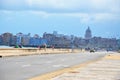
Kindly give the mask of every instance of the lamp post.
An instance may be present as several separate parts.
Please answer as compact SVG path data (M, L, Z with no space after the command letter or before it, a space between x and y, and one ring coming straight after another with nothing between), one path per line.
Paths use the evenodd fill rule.
M120 50L120 37L118 40L118 50Z
M72 54L74 50L74 37L75 36L71 35L71 50Z

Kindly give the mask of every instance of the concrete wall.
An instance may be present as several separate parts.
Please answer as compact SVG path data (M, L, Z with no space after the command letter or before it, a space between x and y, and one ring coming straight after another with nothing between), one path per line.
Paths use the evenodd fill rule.
M70 53L73 51L70 49L45 49L31 48L27 49L29 48L1 48L0 51L0 56L4 57L5 56L14 56L25 55L23 56L27 55L31 55L44 54L48 54L61 53ZM75 53L80 52L81 52L81 50L76 49L75 48L73 52L77 52ZM84 51L82 51L82 52L83 52Z

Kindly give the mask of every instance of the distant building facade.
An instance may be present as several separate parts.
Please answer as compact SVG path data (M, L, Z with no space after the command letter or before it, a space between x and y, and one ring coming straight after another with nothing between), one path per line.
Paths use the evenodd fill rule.
M50 46L54 46L56 48L80 48L84 49L82 48L87 49L85 48L89 49L87 48L92 49L97 49L95 50L99 49L112 50L116 50L120 49L120 39L112 38L108 38L96 37L92 37L92 32L90 28L89 26L85 32L85 36L84 38L78 37L72 35L70 36L62 34L58 34L58 33L59 32L55 31L52 33L46 33L46 31L43 35L43 37L41 37L37 34L35 34L32 38L29 32L28 34L19 33L15 35L14 35L10 33L4 33L0 35L0 45L9 45L7 46L14 45L30 46L36 46L34 47L45 45Z
M17 40L17 36L15 35L13 35L12 38L11 45L10 46L16 45Z
M91 39L92 37L92 33L90 29L90 28L89 26L85 32L85 39Z
M3 42L2 39L3 41L1 34L0 37L0 45L4 44L1 42Z
M28 46L37 46L45 44L47 44L47 40L42 38L40 38L38 34L36 34L32 37L31 38L30 33L27 34L19 33L17 35L17 42L15 42L19 45Z
M19 32L21 33L17 33L16 36L16 44L18 45L22 44L22 41L23 33Z
M71 38L65 35L61 34L59 34L55 31L54 30L53 34L47 33L46 32L43 34L43 38L46 39L47 39L48 43L49 46L53 46L57 48L67 48L71 46Z
M24 34L20 32L21 33L16 34L17 39L16 42L17 45L29 45L30 34L28 33L29 34Z
M42 38L31 37L29 43L30 46L38 46L47 45L47 40Z
M0 36L2 37L2 41L3 45L9 45L7 46L11 45L13 35L11 34L13 33L10 33L6 32L8 33L4 33Z

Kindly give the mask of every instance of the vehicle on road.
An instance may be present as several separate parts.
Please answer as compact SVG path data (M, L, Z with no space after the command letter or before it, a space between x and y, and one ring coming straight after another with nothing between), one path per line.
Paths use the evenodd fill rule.
M91 49L90 52L91 54L93 52L94 54L95 50Z

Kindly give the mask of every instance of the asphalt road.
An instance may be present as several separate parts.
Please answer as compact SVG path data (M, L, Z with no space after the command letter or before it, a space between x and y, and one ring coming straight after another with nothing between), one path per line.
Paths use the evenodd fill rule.
M0 58L0 80L24 80L40 75L50 72L60 69L83 63L87 61L96 59L104 56L106 54L104 53L71 53L73 54L70 53L66 54L57 54L37 55L25 56L13 57L8 57Z

